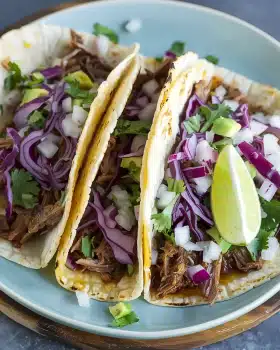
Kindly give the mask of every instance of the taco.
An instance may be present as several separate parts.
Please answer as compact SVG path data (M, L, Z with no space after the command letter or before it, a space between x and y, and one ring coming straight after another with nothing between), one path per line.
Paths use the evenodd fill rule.
M241 294L279 274L280 270L280 259L278 230L280 219L280 206L278 189L280 185L280 149L278 144L280 135L280 92L274 88L254 82L242 76L203 60L199 59L187 69L182 69L189 57L183 56L177 60L169 82L166 87L166 98L152 127L150 137L146 146L143 158L144 180L140 212L143 222L144 278L144 298L151 303L166 306L182 306L195 305L225 300ZM219 187L220 195L224 190L228 197L222 196L219 200L226 199L222 213L230 212L229 204L233 197L228 188L220 186L215 176L220 159L229 151L241 167L231 172L243 171L249 185L256 198L251 202L254 210L248 205L242 208L256 229L255 236L251 236L243 241L237 241L232 228L225 232L222 223L218 225L213 186ZM224 170L224 174L220 180L229 173Z
M83 291L91 298L110 301L130 300L139 297L143 289L143 272L141 218L138 214L142 193L143 178L141 169L143 152L154 115L157 115L162 97L161 91L167 78L171 60L166 59L162 64L151 58L139 57L137 73L122 81L121 86L108 109L94 140L95 147L90 149L85 166L82 170L75 191L70 217L58 251L56 273L57 280L63 287L73 291Z
M69 215L74 189L81 165L99 123L124 77L133 71L138 47L124 48L108 42L100 48L100 39L90 34L77 33L67 28L36 24L9 32L0 39L0 74L1 134L0 143L1 207L0 256L31 268L40 268L46 266L55 253Z

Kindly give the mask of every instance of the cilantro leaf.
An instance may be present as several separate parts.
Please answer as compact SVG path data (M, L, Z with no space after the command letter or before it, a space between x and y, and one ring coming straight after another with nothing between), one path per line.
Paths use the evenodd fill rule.
M261 229L260 230L256 238L248 245L247 244L247 248L252 258L252 260L256 261L258 254L261 250L269 248L268 247L268 238L274 235L276 233L273 231L268 231Z
M170 49L168 50L170 51L176 55L176 56L180 56L184 54L185 50L185 43L180 41L177 41L173 42Z
M156 59L155 60L160 63L163 62L163 57L161 56L162 57L159 56L154 58Z
M129 173L128 174L131 178L138 182L140 182L140 179L141 167L139 167L135 164L136 163L132 161L128 164L130 165L127 167Z
M24 82L24 86L32 88L33 87L36 85L41 84L45 79L43 75L39 72L36 72L32 73L30 78Z
M127 272L129 276L132 276L134 271L134 266L130 264L128 264L127 267Z
M92 256L92 247L91 240L89 236L84 236L86 237L82 237L82 241L81 248L82 252L86 258L91 258Z
M260 200L261 206L263 210L267 215L265 218L262 218L261 227L262 229L267 231L276 230L276 229L280 222L280 202L276 200L272 200L269 202L265 200L261 197Z
M126 326L130 324L136 323L140 320L139 319L135 312L133 310L132 312L125 316L118 319L116 319L112 322L112 326L115 327L122 327Z
M191 117L187 120L184 122L184 126L188 134L192 134L194 132L198 132L200 128L201 116L199 114L195 114L197 115Z
M119 119L117 123L117 125L114 131L113 135L116 136L127 134L142 135L146 135L149 133L152 123L148 121L140 121L142 120L131 121L123 119Z
M68 83L70 87L65 90L67 94L76 99L82 99L84 104L91 104L91 103L96 96L98 94L94 93L90 93L90 92L86 90L82 90L80 87L80 83L76 80L70 80L72 81Z
M16 88L19 84L25 80L26 80L26 76L22 76L21 70L19 66L14 62L11 62L11 60L8 64L9 69L8 72L8 76L5 78L4 83L4 89L8 91L10 91Z
M179 194L185 191L185 187L184 182L183 180L178 180L171 178L169 178L167 179L168 191L172 192L176 192L174 193Z
M28 125L32 127L34 129L43 129L45 125L46 119L42 112L38 111L35 111L29 116L28 121Z
M214 64L215 65L217 65L219 62L219 58L213 55L207 55L205 58L206 60Z
M169 240L175 245L175 241L174 232L171 232L172 218L172 212L175 204L179 196L179 193L169 204L161 213L153 214L152 217L153 222L154 230L161 233L165 236L165 238Z
M39 185L34 179L30 173L22 169L15 169L11 172L12 186L13 200L13 204L21 206L27 209L35 207L38 203L38 195L40 191Z
M212 125L215 120L220 117L228 118L230 116L231 110L229 107L224 104L212 104L211 106L212 110L204 106L199 108L199 113L203 116L205 117L206 121L200 131L202 132L206 132Z
M93 34L97 36L99 35L103 35L109 38L113 43L117 44L119 40L118 35L111 29L106 26L104 26L99 23L95 23L93 27L94 29Z
M140 202L140 187L138 183L136 184L126 184L126 186L128 190L130 198L129 198L132 205L134 206L139 204Z

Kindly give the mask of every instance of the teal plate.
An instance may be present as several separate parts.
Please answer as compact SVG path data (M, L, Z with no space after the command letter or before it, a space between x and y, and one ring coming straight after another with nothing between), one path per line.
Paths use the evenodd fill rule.
M187 41L187 49L196 51L201 55L214 54L220 58L220 64L230 69L244 74L253 79L280 87L280 44L267 34L241 20L217 11L194 5L178 2L137 0L139 1L108 1L88 3L54 13L39 20L46 23L72 27L77 30L92 31L92 23L99 22L116 30L120 36L120 42L126 45L136 41L140 42L144 55L160 56L176 40ZM75 294L62 289L55 281L53 264L41 271L30 270L0 258L0 288L15 300L36 312L53 320L77 329L109 336L124 338L153 339L180 336L202 331L227 322L244 314L260 305L280 290L280 276L236 298L210 306L201 306L185 308L166 308L151 305L140 299L133 302L133 307L140 318L140 322L122 329L116 329L109 326L111 319L108 313L108 304L92 300L90 308L79 308ZM139 32L132 34L122 31L121 27L124 22L133 18L141 18L143 25Z

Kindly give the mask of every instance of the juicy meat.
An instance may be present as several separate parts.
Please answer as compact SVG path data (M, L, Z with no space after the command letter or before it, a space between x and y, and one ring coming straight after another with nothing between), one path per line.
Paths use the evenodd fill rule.
M80 259L75 262L80 265L81 265L87 269L87 270L100 273L109 273L113 272L115 267L114 266L113 264L100 264L99 260L88 258L86 259Z
M225 86L226 90L227 88L227 93L225 97L225 99L235 100L236 101L240 103L246 103L248 102L246 96L244 94L243 95L239 89L231 87L232 86Z
M13 147L13 140L10 138L0 138L0 149L8 149Z
M17 215L15 220L11 226L10 232L9 232L8 236L8 240L13 241L14 245L18 246L19 247L21 245L22 241L28 230L28 225L30 221L31 217L31 213L30 212L26 212L26 213L19 214Z
M207 84L205 80L200 80L195 86L195 93L198 97L198 98L204 102L206 102L208 99L210 95L211 87L211 82Z
M191 287L194 285L185 274L187 269L187 265L192 265L196 258L192 257L193 253L188 253L185 249L181 247L177 247L173 246L170 242L166 241L162 252L159 258L160 264L160 283L157 289L157 296L161 298L169 294L175 293L181 289L187 287Z
M1 215L0 218L0 237L7 239L8 239L8 234L10 230L10 228L7 221L5 216L3 215Z
M203 266L209 274L211 278L200 285L203 295L207 298L210 303L213 303L215 300L218 292L218 288L220 279L221 268L222 262L222 256L219 256L221 257L217 260L211 263L204 263L202 264Z
M38 209L34 214L28 225L28 234L31 235L38 232L44 233L43 232L52 228L57 225L61 218L64 210L64 208L60 202L57 202L53 205L47 205Z
M117 152L115 152L117 145L116 138L113 136L111 136L108 145L107 149L101 164L100 167L99 173L97 178L96 181L98 184L103 184L106 182L110 181L114 176L116 171L117 165Z
M253 261L246 247L238 247L233 250L228 252L223 256L222 263L222 270L221 268L222 273L226 274L231 272L235 270L238 270L242 272L248 272L253 270L257 270L261 269L263 265L263 261L261 260Z

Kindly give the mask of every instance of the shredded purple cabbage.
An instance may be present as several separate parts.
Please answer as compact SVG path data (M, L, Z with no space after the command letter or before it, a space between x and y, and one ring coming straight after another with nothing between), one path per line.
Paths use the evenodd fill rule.
M40 71L40 72L46 79L50 79L59 78L61 77L63 73L63 69L59 66L55 65L57 66L47 68Z

